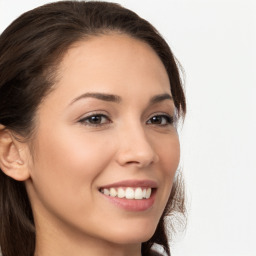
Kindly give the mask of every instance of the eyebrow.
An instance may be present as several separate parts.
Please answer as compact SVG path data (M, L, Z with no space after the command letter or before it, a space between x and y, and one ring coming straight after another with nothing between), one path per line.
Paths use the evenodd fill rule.
M85 93L81 95L73 100L70 104L70 105L79 100L87 98L94 98L104 101L114 102L117 103L121 102L121 97L116 95L101 93Z
M169 100L173 100L173 98L170 94L166 93L162 94L153 96L150 100L149 105L152 105L163 101L168 99Z
M79 96L73 100L72 101L70 104L70 105L82 99L89 98L95 98L103 101L107 101L111 102L120 103L122 99L121 98L120 96L111 94L102 93L98 93L94 92L95 93L85 93ZM162 94L156 95L151 98L149 102L149 105L157 104L158 103L168 99L169 100L173 100L173 98L170 94L166 93Z

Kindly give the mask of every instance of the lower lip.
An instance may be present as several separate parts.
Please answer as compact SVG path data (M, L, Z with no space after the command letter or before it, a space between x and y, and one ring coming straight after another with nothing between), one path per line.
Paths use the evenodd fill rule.
M156 191L152 191L152 193L149 199L129 199L114 197L108 196L101 193L105 198L118 207L119 207L128 211L133 211L137 212L141 211L145 211L151 208L153 205L154 204Z

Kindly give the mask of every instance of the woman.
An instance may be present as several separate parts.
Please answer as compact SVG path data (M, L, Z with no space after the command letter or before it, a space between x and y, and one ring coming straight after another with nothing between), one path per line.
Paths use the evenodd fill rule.
M177 118L185 115L186 107L184 95L176 62L166 42L150 24L132 12L116 4L100 2L81 2L63 1L42 6L24 14L15 21L1 34L0 41L0 163L1 170L0 183L0 216L1 222L0 240L3 256L54 255L155 255L153 246L159 244L170 255L165 220L166 216L184 212L184 200L179 175L175 175L179 162L179 141L176 129Z

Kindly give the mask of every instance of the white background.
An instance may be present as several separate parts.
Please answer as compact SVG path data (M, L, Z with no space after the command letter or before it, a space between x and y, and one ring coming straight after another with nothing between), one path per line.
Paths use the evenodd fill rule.
M180 0L159 1L137 0L118 0L116 1L133 10L156 26L168 41L175 54L182 64L186 73L186 92L188 104L188 113L181 133L182 151L182 157L181 164L184 170L187 186L189 216L187 229L186 233L178 237L172 247L172 256L256 256L256 138L256 32L256 1L242 0L238 1ZM9 23L21 13L34 7L49 2L45 0L0 0L0 32L4 29Z

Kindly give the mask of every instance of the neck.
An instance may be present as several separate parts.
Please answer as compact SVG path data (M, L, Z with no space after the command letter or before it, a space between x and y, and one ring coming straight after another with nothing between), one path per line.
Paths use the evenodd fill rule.
M100 256L141 256L141 245L117 245L102 241L97 240L93 241L93 239L87 239L82 243L75 241L71 238L67 239L57 239L49 237L44 239L37 239L36 244L35 256L68 256L72 255L81 256L87 255L94 256L102 255Z

